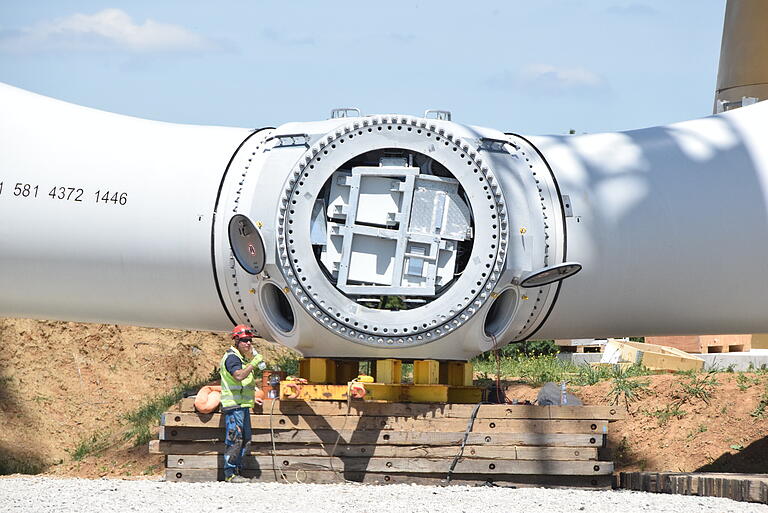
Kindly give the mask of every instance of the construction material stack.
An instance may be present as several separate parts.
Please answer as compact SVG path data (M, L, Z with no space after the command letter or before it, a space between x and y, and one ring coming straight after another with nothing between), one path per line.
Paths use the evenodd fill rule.
M622 418L622 412L615 407L593 406L541 406L529 405L377 402L371 401L267 400L251 417L253 435L244 475L260 482L272 481L322 483L350 481L374 484L406 483L429 484L481 484L554 486L608 488L612 483L613 463L602 457L609 423ZM150 452L166 455L166 480L171 481L215 481L223 478L224 427L222 413L201 414L194 411L194 398L186 398L163 415L159 438L150 443Z

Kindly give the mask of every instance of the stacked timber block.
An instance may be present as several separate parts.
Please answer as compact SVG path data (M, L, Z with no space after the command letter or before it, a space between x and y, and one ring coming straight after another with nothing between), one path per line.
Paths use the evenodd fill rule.
M650 492L689 495L724 497L739 501L768 503L768 474L751 475L747 474L719 473L684 473L662 472L621 472L619 478L620 487L625 489Z
M645 341L650 344L654 344L671 347L690 353L708 354L713 353L746 352L751 351L753 335L745 334L740 335L716 335L694 336L674 336L646 337Z
M629 365L640 364L651 370L658 371L683 371L690 370L699 371L703 368L704 360L675 348L645 343L609 341L605 346L604 352L600 362L592 365L601 366L621 364Z
M622 418L622 412L614 407L505 405L480 405L472 418L476 404L395 403L360 401L267 401L251 418L253 434L244 474L258 481L329 483L348 481L376 484L403 483L434 484L495 484L511 486L549 486L607 488L612 485L613 463L600 457L609 422ZM222 413L200 414L194 411L194 398L186 398L163 415L159 438L150 443L150 452L166 455L166 480L171 481L215 481L223 478L224 427ZM466 433L466 447L450 471Z

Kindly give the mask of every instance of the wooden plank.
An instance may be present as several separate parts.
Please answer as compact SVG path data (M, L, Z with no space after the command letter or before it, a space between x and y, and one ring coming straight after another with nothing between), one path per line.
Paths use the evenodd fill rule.
M768 475L764 474L753 475L749 474L709 473L624 472L619 475L619 487L633 490L691 495L724 497L739 501L768 503Z
M251 424L253 429L267 429L271 426L275 429L303 429L398 430L449 432L465 432L467 425L466 420L449 418L436 419L385 417L341 417L266 415L251 415ZM510 432L553 433L590 433L601 434L607 431L607 421L549 420L493 419L477 419L474 423L472 432L477 433ZM220 414L179 413L164 414L161 419L161 425L179 427L224 427L224 416Z
M461 444L464 433L394 431L306 430L275 430L275 442L292 443L335 443L341 433L340 443L351 444L430 445L450 445ZM603 443L603 435L546 433L505 433L470 433L467 439L467 444L478 445L510 445L564 447L601 447ZM159 440L190 441L223 440L224 429L211 427L199 428L160 426ZM256 430L252 436L252 442L268 442L272 440L269 430Z
M496 474L492 475L452 474L452 479L448 481L445 474L398 474L376 473L344 472L335 473L330 471L314 470L300 470L286 473L284 478L278 474L277 479L274 472L246 470L243 474L259 482L277 482L327 484L349 481L374 485L401 484L413 484L439 486L453 485L458 486L476 486L480 484L495 484L501 487L528 487L610 489L612 483L611 476L576 476L514 475ZM223 469L168 469L166 473L166 482L207 482L223 480Z
M526 405L481 405L476 418L562 419L581 420L623 420L626 412L613 406L548 406ZM351 404L350 415L447 418L469 418L475 405L469 404L436 403L432 404L418 403L384 403L353 401ZM278 401L274 407L274 413L305 415L321 415L325 416L346 415L348 404L344 401ZM189 413L194 411L194 396L181 401L180 411ZM269 413L272 408L272 400L266 400L264 406L255 410L259 412Z
M540 447L467 445L463 454L465 458L540 460L574 460L586 461L599 459L596 447ZM338 456L368 458L373 456L406 458L413 457L455 457L459 452L458 446L437 446L353 445L339 443L334 454ZM149 453L154 454L201 455L223 454L225 447L224 442L181 442L154 440L149 443ZM275 446L275 455L306 456L327 456L334 449L332 445L325 446L301 444L280 443ZM270 455L273 448L269 443L251 443L250 454L259 455Z
M604 420L613 421L625 419L625 411L614 406L549 406L550 419L589 420Z
M285 455L274 458L262 455L247 455L242 462L245 469L268 471L275 469L286 471L299 470L332 470L350 472L423 473L434 473L447 472L453 461L454 457L436 458L423 457L413 458L388 458L374 457L368 458L289 456ZM472 459L459 459L453 471L459 473L487 474L570 475L607 475L613 473L613 463L604 461L508 460ZM166 468L221 468L224 463L223 455L167 455L166 460Z

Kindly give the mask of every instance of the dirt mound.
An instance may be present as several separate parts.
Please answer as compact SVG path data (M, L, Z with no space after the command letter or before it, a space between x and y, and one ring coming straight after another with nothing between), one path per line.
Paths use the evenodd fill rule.
M201 382L213 374L229 341L227 334L19 319L0 319L0 448L1 474L15 469L28 472L44 470L50 473L83 476L106 475L128 475L159 473L163 465L159 457L148 455L146 446L135 447L121 440L126 428L125 415L144 405L155 396L168 393L180 383ZM285 356L288 350L261 340L256 346L269 362ZM81 462L72 460L77 450L100 449L107 448L99 458L87 457Z
M201 382L212 374L229 342L225 334L152 329L118 326L10 319L0 319L0 474L13 470L80 477L161 475L163 462L160 456L149 456L146 444L136 446L122 438L127 429L125 415L140 408L157 395L165 394L182 382ZM636 397L627 401L615 381L604 381L595 385L568 388L589 405L611 404L619 391L619 403L629 411L628 419L610 424L608 442L613 449L618 470L764 472L768 451L767 425L768 407L768 376L764 373L720 373L693 375L656 375L629 379L641 383L633 389ZM534 401L539 388L516 382L507 382L507 398ZM290 354L286 349L262 341L257 347L270 363ZM92 453L77 462L78 450Z
M627 401L621 390L629 388L610 380L584 387L568 387L587 405L610 405L618 398L619 406L627 410L626 419L609 424L608 441L609 457L613 457L618 471L648 470L690 472L695 471L765 473L768 455L768 376L764 373L733 373L724 372L698 375L676 374L654 375L627 379L640 385L635 389L636 397ZM512 382L507 384L507 399L535 401L539 389L525 384Z

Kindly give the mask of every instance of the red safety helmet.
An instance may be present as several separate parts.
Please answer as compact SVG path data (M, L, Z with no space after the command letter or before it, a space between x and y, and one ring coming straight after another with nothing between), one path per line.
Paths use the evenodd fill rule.
M252 339L254 335L253 329L246 325L241 324L234 327L231 333L231 336L235 341L248 340Z

